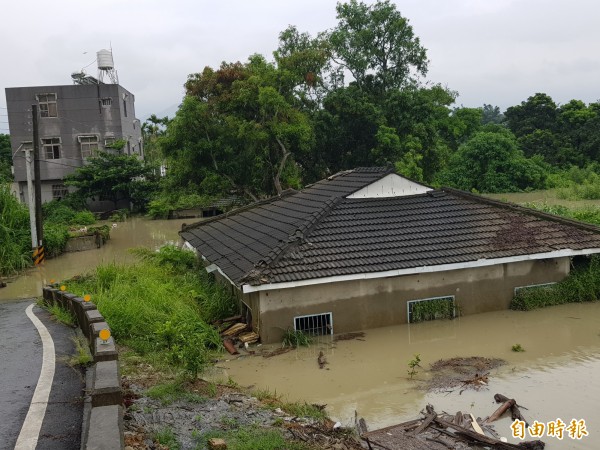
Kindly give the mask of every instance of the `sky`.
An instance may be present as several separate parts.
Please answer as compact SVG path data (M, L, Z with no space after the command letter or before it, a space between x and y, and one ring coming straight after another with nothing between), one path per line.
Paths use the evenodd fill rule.
M201 0L104 0L93 2L66 0L22 0L0 2L0 14L3 18L0 35L0 133L7 133L5 87L71 84L70 74L84 68L89 75L97 76L96 51L112 47L120 84L135 95L137 117L143 120L152 113L172 116L183 97L183 86L188 74L199 72L206 66L217 67L223 61L245 61L252 53L260 53L271 59L278 42L278 34L290 25L312 34L332 28L336 23L335 0L227 0L218 2ZM502 110L521 102L537 92L545 92L558 103L565 103L574 98L588 103L600 100L600 1L589 0L393 0L404 17L408 18L415 34L427 50L430 63L426 82L440 83L459 94L456 106L478 107L485 103L499 106Z

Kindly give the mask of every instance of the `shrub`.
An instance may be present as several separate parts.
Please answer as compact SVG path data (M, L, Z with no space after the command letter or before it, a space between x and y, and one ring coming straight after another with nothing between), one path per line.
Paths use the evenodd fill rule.
M574 302L585 302L594 301L600 299L600 257L596 256L592 256L587 267L575 268L567 278L557 284L522 289L516 294L511 303L511 309L518 310L530 310L542 307Z
M24 205L20 204L10 191L9 184L0 184L0 275L11 273L21 270L31 265L31 242L29 216L28 210Z
M44 226L44 244L46 256L51 257L61 254L64 250L69 237L69 232L67 226L51 223L46 223Z
M74 214L69 223L72 225L90 225L96 223L96 218L92 212L86 210L84 211L79 211Z

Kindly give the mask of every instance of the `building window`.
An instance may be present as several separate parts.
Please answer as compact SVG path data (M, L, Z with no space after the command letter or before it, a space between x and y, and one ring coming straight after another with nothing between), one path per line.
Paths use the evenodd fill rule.
M316 335L328 335L333 334L333 328L332 313L325 313L323 314L299 316L294 318L294 327L295 331L301 331L307 334L315 336Z
M82 158L88 158L95 155L98 149L98 137L94 135L89 136L78 136L79 144L80 142L81 154Z
M127 113L127 105L126 100L127 99L123 98L123 105L124 115L126 118L128 114Z
M408 323L414 323L439 319L451 319L455 317L455 298L452 294L451 296L427 298L425 299L412 300L407 302L407 307Z
M43 153L45 159L60 159L60 152L61 142L60 138L44 138L46 139L41 139L42 143Z
M60 184L58 185L52 185L52 195L54 200L59 200L65 197L68 193L68 188L64 185Z
M112 98L108 97L106 98L101 98L100 100L101 106L106 107L110 107L112 104Z
M57 97L55 93L51 93L47 94L41 94L37 95L37 98L41 117L57 117Z
M530 285L515 287L514 289L514 293L515 297L519 293L532 290L539 290L548 288L556 284L556 282L551 282L547 283Z

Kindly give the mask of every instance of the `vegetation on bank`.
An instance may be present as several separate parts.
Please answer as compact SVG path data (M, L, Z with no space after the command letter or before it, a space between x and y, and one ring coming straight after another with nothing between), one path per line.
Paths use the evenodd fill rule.
M199 268L195 254L172 246L165 246L156 253L146 249L134 250L141 260L131 265L107 264L99 266L93 273L67 283L68 290L81 295L89 293L110 326L113 334L118 342L127 346L138 354L156 363L180 369L193 378L210 362L212 353L221 352L222 344L218 332L210 325L212 321L232 315L237 307L234 300L224 287L211 281L205 271Z
M596 256L592 256L584 267L575 267L567 278L562 281L555 284L521 289L517 293L511 303L511 309L524 311L554 305L576 302L585 302L596 301L600 299L600 257Z

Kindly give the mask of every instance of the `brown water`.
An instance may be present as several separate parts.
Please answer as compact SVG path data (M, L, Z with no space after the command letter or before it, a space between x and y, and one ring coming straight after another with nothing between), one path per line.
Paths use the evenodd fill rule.
M598 411L600 363L600 303L566 305L529 312L504 311L465 317L451 321L441 321L368 330L364 341L342 341L335 343L329 338L307 347L269 359L248 356L219 363L223 378L231 377L241 385L271 390L289 399L325 404L333 417L345 424L353 424L355 410L365 418L371 429L390 425L415 418L428 402L438 410L453 413L461 409L483 418L498 408L493 399L494 393L502 393L529 408L522 411L527 419L547 422L560 418L568 424L572 418L585 419L589 436L580 441L546 437L547 449L585 449L600 448L600 415ZM485 356L505 359L508 364L492 371L489 388L478 392L457 390L453 392L427 393L417 387L428 377L427 368L436 360L455 356ZM407 378L407 363L415 354L420 354L423 368L413 381ZM510 419L506 418L496 423L496 431L514 441L510 436ZM329 363L324 371L318 368L317 357L320 350L324 352ZM519 342L526 351L522 353L511 352L511 346Z
M218 376L225 378L230 376L241 385L272 390L288 399L327 404L328 413L345 424L353 423L355 410L366 419L371 430L414 418L427 403L432 403L438 411L467 411L481 417L489 415L497 408L492 395L500 392L530 409L522 411L527 419L547 422L559 418L568 423L573 418L586 420L589 436L580 441L544 437L548 449L600 449L600 415L598 408L600 397L600 303L564 305L530 312L505 311L464 317L451 321L441 321L368 330L364 341L343 341L335 343L330 339L323 339L311 346L269 359L248 356L218 363ZM135 258L127 249L138 246L156 248L168 242L177 242L181 224L186 220L156 221L134 218L117 226L111 233L111 239L102 249L68 254L47 261L43 267L29 270L0 290L0 302L40 295L43 284L51 279L59 280L90 271L102 262L128 262ZM455 356L479 356L504 358L509 364L492 371L488 390L427 393L418 388L427 377L429 364L439 359ZM407 377L407 363L415 354L420 354L423 368L412 382ZM510 420L506 418L496 423L497 432L510 439ZM320 350L324 351L329 363L323 371L318 368L317 357ZM515 354L510 348L518 342L527 351Z
M142 218L131 218L124 222L118 223L116 228L111 230L111 238L102 248L80 252L66 253L56 258L47 260L42 266L29 269L13 279L8 279L8 286L0 290L0 302L23 298L28 298L41 295L42 286L52 280L63 280L78 274L86 273L102 263L115 261L120 262L127 262L136 259L127 249L141 246L151 248L157 248L169 242L178 242L179 238L178 233L183 222L191 223L193 219L181 220L149 220Z

